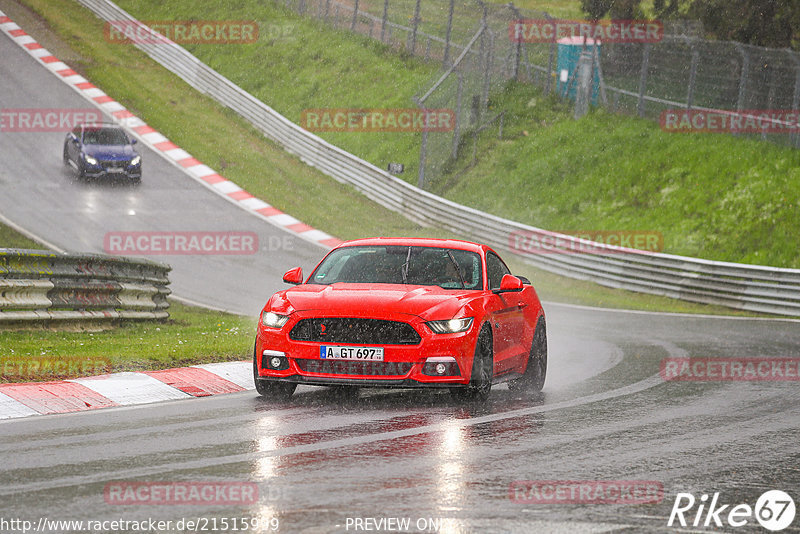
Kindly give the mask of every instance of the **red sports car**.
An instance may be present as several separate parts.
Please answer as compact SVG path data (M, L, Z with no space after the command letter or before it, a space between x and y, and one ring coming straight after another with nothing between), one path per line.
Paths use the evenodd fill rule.
M537 294L526 278L513 276L501 258L488 246L453 240L409 238L373 238L346 242L327 254L304 283L301 267L288 271L282 280L296 286L272 295L262 311L255 343L253 360L256 389L263 396L279 399L290 398L298 384L337 386L410 387L447 387L457 398L486 400L494 383L507 381L514 390L540 391L544 385L547 363L546 318Z

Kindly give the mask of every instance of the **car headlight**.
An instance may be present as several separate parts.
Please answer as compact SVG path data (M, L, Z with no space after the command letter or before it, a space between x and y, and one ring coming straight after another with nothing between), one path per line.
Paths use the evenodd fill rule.
M135 166L139 164L141 160L141 156L140 155L136 155L130 162L130 166Z
M454 319L448 320L430 321L426 323L433 332L439 334L445 334L465 332L470 328L473 322L473 318L469 317L468 318Z
M85 154L84 157L85 161L91 165L97 165L98 161L94 158L92 156L88 155Z
M285 325L289 318L289 316L283 315L278 314L271 311L266 311L262 313L261 321L263 325L272 328L281 328Z

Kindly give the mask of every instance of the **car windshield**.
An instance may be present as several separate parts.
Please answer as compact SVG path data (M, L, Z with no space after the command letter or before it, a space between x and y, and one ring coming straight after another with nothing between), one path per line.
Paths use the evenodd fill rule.
M480 256L476 253L457 249L413 246L352 246L338 249L329 254L311 276L310 283L319 284L332 284L337 282L407 284L437 286L447 289L482 289L482 272Z
M85 130L83 140L84 144L99 145L125 145L129 144L129 140L122 130L115 128L90 128Z

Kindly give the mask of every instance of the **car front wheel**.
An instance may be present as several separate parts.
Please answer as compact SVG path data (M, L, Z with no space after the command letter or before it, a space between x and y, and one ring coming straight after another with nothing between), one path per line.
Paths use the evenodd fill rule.
M253 363L253 368L255 388L258 394L271 400L280 401L286 401L292 396L298 384L276 381L271 381L259 379L258 366L258 362L255 348L254 346Z
M451 393L457 400L476 401L487 401L492 387L493 375L493 343L492 334L490 326L486 323L481 330L476 345L470 381L468 385L464 387L454 388L449 389Z
M534 336L526 369L522 377L509 382L509 389L513 391L528 392L538 392L542 390L545 381L547 368L547 345L546 326L545 319L542 317L538 322Z

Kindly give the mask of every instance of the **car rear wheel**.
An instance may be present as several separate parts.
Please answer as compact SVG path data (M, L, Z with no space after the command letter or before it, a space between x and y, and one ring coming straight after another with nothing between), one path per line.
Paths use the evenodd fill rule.
M259 379L258 366L256 351L254 345L253 364L254 382L257 393L262 396L269 399L279 401L286 401L292 396L298 384L292 383Z
M451 388L450 392L456 399L470 401L487 401L492 387L493 375L493 344L491 327L487 324L482 328L477 341L474 356L470 382L467 386L458 388Z
M522 377L509 382L509 389L513 391L528 392L538 392L542 390L545 381L547 368L547 347L546 326L545 319L542 317L537 325L532 344L528 362L526 369Z

